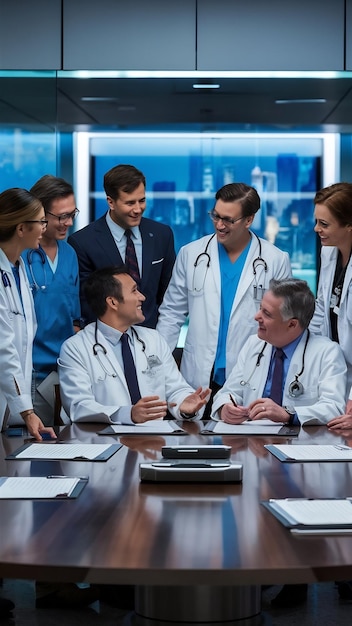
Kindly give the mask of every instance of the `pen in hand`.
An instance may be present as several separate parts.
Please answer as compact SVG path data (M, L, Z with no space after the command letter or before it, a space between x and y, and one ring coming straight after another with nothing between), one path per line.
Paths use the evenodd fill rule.
M236 402L231 394L229 394L230 400L234 407L237 407L238 406Z
M238 405L233 397L231 393L229 393L230 400L233 406L237 408L238 408ZM247 417L247 421L252 421L251 418Z

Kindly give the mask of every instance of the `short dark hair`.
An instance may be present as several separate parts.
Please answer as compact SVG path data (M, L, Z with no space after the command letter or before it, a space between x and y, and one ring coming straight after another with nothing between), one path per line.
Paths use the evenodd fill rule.
M104 176L104 188L106 195L110 197L114 200L118 199L120 191L127 193L134 192L141 183L146 187L146 180L144 174L138 169L131 165L120 164L109 170Z
M325 205L341 226L348 226L352 225L352 184L347 182L341 182L339 183L333 184L320 190L315 194L314 201L314 205L319 204Z
M243 183L230 183L223 186L217 191L215 196L216 200L221 200L226 203L234 202L238 202L241 204L242 208L243 217L248 217L256 214L260 207L260 198L255 188Z
M63 179L52 175L47 174L40 178L32 187L30 191L33 195L40 199L45 211L46 212L51 210L52 202L58 198L65 198L71 195L74 195L74 191L72 185Z
M128 274L127 266L112 266L99 269L90 274L84 285L84 291L87 302L96 317L100 317L105 314L107 307L106 298L110 296L114 298L119 302L123 302L124 301L121 282L115 277L122 274Z
M287 320L291 318L296 318L303 329L307 328L313 316L315 308L315 297L308 285L306 281L294 278L286 278L281 280L275 279L271 279L269 283L269 288L275 297L280 298L284 300L280 310L283 318Z

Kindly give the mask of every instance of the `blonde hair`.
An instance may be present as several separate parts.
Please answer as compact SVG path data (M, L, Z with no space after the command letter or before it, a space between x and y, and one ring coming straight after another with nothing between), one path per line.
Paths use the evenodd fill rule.
M19 188L11 188L4 191L0 194L0 242L8 241L14 235L17 226L21 223L35 219L43 207L41 201L25 189Z

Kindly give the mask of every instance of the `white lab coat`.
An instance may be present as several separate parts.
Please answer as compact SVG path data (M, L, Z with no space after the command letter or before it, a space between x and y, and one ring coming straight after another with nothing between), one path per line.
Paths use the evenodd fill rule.
M2 276L0 280L0 313L1 335L0 360L0 412L1 430L5 424L5 414L7 425L24 424L20 413L32 407L31 389L32 381L32 348L36 327L36 320L32 296L23 262L20 258L19 268L23 309L9 260L0 247L0 267L12 285L5 287ZM9 410L9 417L6 416Z
M93 354L93 346L95 342L95 323L92 323L63 343L58 361L58 367L62 405L73 422L112 422L111 417L121 406L132 406L124 374L111 345L98 329L97 334L98 341L106 349L106 356L101 348L97 348L99 357ZM156 395L170 403L176 403L176 407L168 409L173 416L180 419L178 407L188 395L195 391L184 380L177 367L169 347L156 330L137 326L136 330L140 339L145 343L145 353L141 342L134 339L135 362L141 397ZM160 364L148 368L147 358L152 355L159 358Z
M318 288L315 312L309 327L313 333L320 334L331 338L330 311L330 300L338 253L337 247L322 247L321 252L321 265ZM338 319L337 325L338 329L339 343L343 351L347 366L348 376L348 380L347 385L350 390L350 397L352 400L352 294L352 256L347 267L340 301Z
M187 382L194 387L208 387L216 354L220 321L221 283L218 247L216 236L211 239L207 250L210 260L204 252L211 237L206 236L181 248L177 257L173 271L172 277L160 308L157 329L164 337L172 350L176 347L180 330L189 314L189 325L185 342L180 369ZM289 256L265 240L261 238L262 256L268 266L265 272L263 264L256 264L256 277L253 271L253 262L259 255L259 246L257 238L251 233L252 240L233 303L228 329L226 349L226 378L231 372L241 348L249 336L257 332L257 322L253 319L260 306L262 291L258 289L258 298L254 299L254 285L261 285L266 291L271 278L281 279L291 276Z
M303 335L295 350L290 363L284 387L282 405L293 406L301 424L308 425L316 425L325 424L333 418L343 413L346 400L346 366L343 354L339 345L326 337L311 334L308 341L304 359L304 372L298 377L304 389L303 394L295 398L290 397L288 390L290 383L294 381L296 376L302 369L303 353L307 334L307 330ZM268 343L260 361L260 365L256 366L258 356L265 343L256 336L251 336L241 351L236 365L220 391L215 395L211 415L213 419L219 419L218 409L223 405L229 402L229 393L231 393L239 406L247 406L256 399L262 398L270 364L272 350L272 346Z

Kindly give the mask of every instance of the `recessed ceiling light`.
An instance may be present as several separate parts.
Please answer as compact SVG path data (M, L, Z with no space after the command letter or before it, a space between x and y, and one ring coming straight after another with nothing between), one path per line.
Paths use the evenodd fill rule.
M120 99L116 97L81 97L81 101L88 102L118 102Z
M322 98L313 98L309 99L289 99L275 100L276 105L277 104L313 104L326 103L326 99Z
M220 88L220 84L205 84L200 83L202 84L193 84L193 88L196 89L218 89Z

